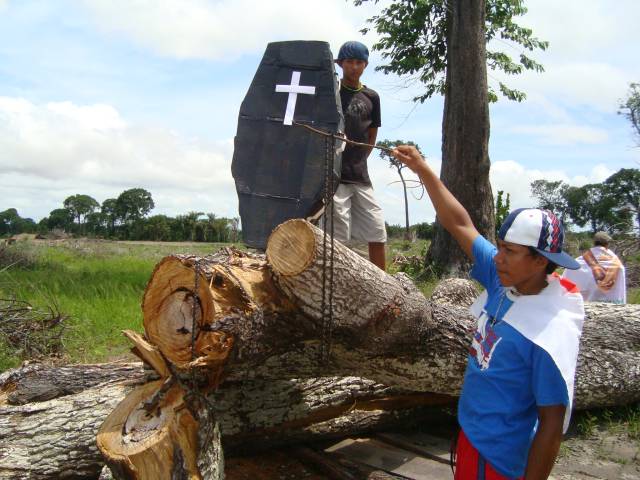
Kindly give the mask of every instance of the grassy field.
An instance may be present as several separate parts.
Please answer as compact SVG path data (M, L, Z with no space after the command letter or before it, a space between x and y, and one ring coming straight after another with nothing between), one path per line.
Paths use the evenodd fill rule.
M145 287L156 263L164 256L173 253L207 254L219 249L221 244L167 244L129 243L82 240L66 240L57 242L31 241L20 242L7 248L4 255L15 265L0 267L0 297L5 298L16 298L27 301L35 308L47 308L53 306L65 315L69 315L63 339L65 359L72 362L98 362L121 356L130 348L120 332L128 327L142 332L142 318L140 304ZM6 345L0 345L0 371L18 364L21 360L19 352L11 351Z

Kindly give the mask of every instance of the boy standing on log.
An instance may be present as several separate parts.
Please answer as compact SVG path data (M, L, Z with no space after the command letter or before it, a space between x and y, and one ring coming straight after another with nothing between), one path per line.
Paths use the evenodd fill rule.
M563 228L553 213L537 209L519 209L511 212L500 229L497 248L479 234L466 210L447 189L414 147L400 145L393 154L420 177L434 205L438 219L474 263L471 275L486 288L470 309L477 320L458 408L458 419L461 427L456 448L455 480L547 479L553 467L563 435L568 426L572 402L575 370L584 314L582 297L573 284L551 274L558 265L571 269L579 268L577 262L562 250Z
M374 198L372 185L368 173L367 160L373 148L347 144L342 156L341 182L334 196L334 237L345 244L352 238L368 242L369 255L370 261L385 271L385 255L386 229L382 210ZM376 92L361 83L360 79L368 63L369 51L364 44L354 41L348 41L341 46L336 63L341 67L343 74L340 84L340 94L345 123L345 133L347 138L360 143L375 144L378 129L381 125L381 113L379 96Z

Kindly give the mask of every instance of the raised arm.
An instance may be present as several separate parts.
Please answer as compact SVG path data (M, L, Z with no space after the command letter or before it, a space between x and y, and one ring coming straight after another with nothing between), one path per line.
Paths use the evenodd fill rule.
M429 166L415 147L404 145L396 148L393 153L396 158L405 164L418 175L424 185L436 211L438 220L443 226L455 239L467 256L473 259L472 252L473 242L479 234L466 210L445 186Z

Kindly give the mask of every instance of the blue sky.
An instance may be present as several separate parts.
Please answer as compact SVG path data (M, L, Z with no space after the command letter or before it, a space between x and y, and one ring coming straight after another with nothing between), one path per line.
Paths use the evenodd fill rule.
M100 202L133 187L147 188L157 204L153 212L174 215L191 211L212 212L220 216L237 216L237 199L230 168L238 110L268 41L307 39L328 41L335 52L344 39L357 39L371 45L375 38L357 32L380 6L355 7L343 0L234 0L0 0L0 211L15 206L21 215L39 220L74 193L90 194ZM548 51L534 54L547 70L541 74L530 73L508 79L508 85L526 90L528 97L522 104L503 100L491 106L491 175L493 190L510 192L513 207L530 206L529 183L535 179L563 180L573 185L602 181L620 168L640 168L640 148L635 147L629 122L615 112L631 81L640 81L640 31L635 24L640 16L640 2L633 0L607 2L600 0L528 0L529 13L518 21L552 44ZM420 86L405 87L402 79L373 72L382 59L373 53L363 81L381 94L383 120L378 139L409 139L419 144L436 169L440 166L442 98L436 98L416 107L410 100ZM372 181L389 223L403 222L402 193L393 170L374 155L369 160ZM411 200L411 223L435 219L429 202ZM494 45L517 57L520 49L500 42ZM490 73L489 82L496 85L500 74Z

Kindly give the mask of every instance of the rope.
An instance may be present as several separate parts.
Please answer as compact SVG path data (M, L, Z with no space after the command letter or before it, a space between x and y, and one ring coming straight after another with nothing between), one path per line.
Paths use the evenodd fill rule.
M324 131L299 122L293 121L293 124L303 127L315 133L323 136L332 138L332 139L347 143L352 145L368 147L379 149L387 152L391 154L393 153L393 149L381 146L359 142L354 141L349 139L344 136L337 135L331 132Z

